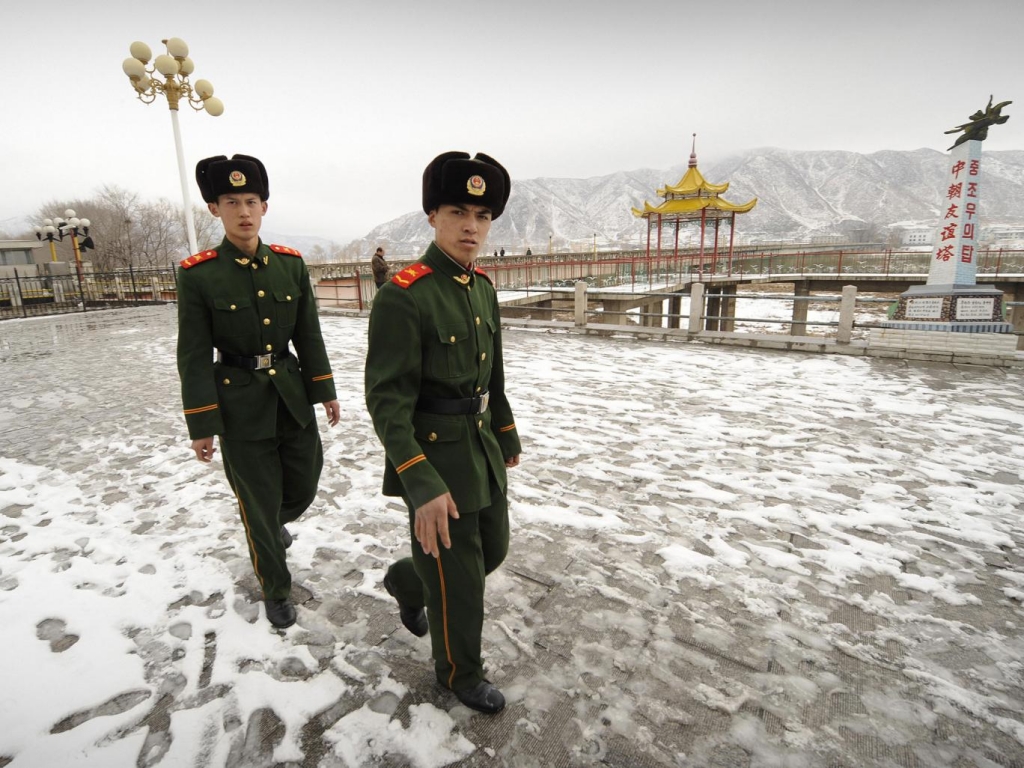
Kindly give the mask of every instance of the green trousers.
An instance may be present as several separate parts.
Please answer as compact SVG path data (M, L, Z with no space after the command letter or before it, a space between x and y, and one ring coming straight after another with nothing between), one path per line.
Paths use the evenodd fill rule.
M285 599L290 595L291 582L280 532L282 526L295 520L308 508L315 498L323 465L323 450L315 417L305 428L300 426L281 403L278 409L278 426L276 437L260 440L236 440L220 438L225 474L237 498L253 568L266 599Z
M442 547L439 559L425 554L415 538L414 528L415 512L408 499L413 556L401 559L389 566L389 577L401 605L414 608L426 606L436 675L440 683L458 691L474 687L483 679L481 644L484 611L484 578L505 560L509 542L509 522L506 496L493 480L491 486L491 505L472 514L460 511L460 518L448 520L452 549Z

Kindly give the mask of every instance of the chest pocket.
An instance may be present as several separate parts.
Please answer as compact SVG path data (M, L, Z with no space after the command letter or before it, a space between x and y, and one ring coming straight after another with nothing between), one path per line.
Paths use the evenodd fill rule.
M275 303L277 326L289 328L294 326L296 322L298 299L298 291L279 290L273 292Z
M252 305L251 299L247 297L242 297L234 299L219 297L214 299L213 327L214 334L218 336L238 336L250 333L257 327L255 309Z
M466 376L473 368L475 353L474 339L470 337L469 326L465 323L443 325L437 328L436 342L431 347L428 364L431 375L437 379L448 379Z

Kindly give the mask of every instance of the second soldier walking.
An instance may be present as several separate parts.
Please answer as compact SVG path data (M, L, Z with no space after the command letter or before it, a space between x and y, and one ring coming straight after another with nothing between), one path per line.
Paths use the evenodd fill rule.
M408 509L413 553L389 566L383 586L397 601L402 624L417 636L430 634L436 679L470 709L496 714L506 705L501 691L486 678L481 655L485 579L506 557L509 541L506 467L518 466L521 447L505 387L499 311L495 286L475 262L494 220L502 214L509 196L511 180L503 167L487 155L448 151L429 163L423 175L423 209L436 234L422 259L397 273L378 293L371 311L365 375L366 404L385 452L383 494L402 497Z

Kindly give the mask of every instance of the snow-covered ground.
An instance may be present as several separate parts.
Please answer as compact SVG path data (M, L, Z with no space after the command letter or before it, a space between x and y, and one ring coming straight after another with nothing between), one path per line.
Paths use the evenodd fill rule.
M297 626L276 633L263 617L232 497L220 469L190 459L177 393L174 308L160 307L0 323L0 644L6 657L0 688L0 765L30 768L57 766L563 766L1010 766L1024 763L1024 440L1024 379L1006 370L745 350L513 330L505 332L506 370L524 448L523 465L510 473L513 540L509 559L489 580L485 648L491 678L505 691L510 706L494 719L472 713L434 685L427 642L405 633L380 582L387 564L408 549L405 511L379 494L382 454L361 401L366 319L325 316L323 322L345 416L341 427L323 430L326 457L321 496L295 527L290 557L300 607Z

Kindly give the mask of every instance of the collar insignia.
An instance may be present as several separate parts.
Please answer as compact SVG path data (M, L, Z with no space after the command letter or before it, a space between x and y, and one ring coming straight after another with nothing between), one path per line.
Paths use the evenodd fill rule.
M467 274L461 274L453 277L455 280L462 285L467 285L470 281L470 276Z
M240 258L235 258L235 262L244 267L250 263L250 259L247 257Z

